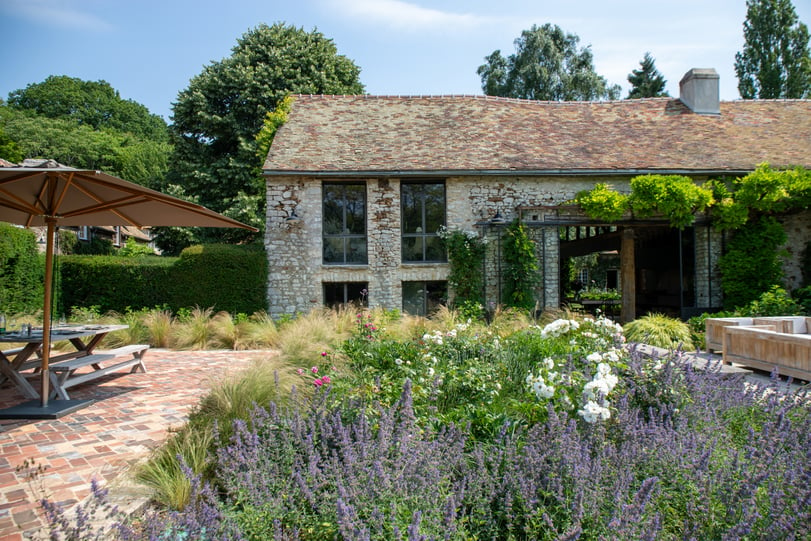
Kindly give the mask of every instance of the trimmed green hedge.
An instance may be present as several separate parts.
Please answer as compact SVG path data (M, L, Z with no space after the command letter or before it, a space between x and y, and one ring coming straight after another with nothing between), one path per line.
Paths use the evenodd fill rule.
M34 313L42 309L43 297L44 269L44 257L40 255L37 246L35 233L27 229L19 228L6 223L0 223L0 311L10 314L27 313Z
M178 258L151 257L83 256L60 256L58 310L67 314L72 307L97 307L102 312L113 310L121 312L131 309L162 307L175 311L196 306L234 313L251 313L266 309L267 264L262 246L203 245L186 248Z

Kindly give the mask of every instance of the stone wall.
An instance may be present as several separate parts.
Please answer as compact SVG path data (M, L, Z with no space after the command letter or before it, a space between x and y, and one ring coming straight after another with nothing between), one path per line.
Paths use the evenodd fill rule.
M322 265L322 180L314 178L270 177L267 182L267 223L265 240L269 262L268 296L271 314L275 316L309 311L323 303L323 284L327 282L367 282L369 307L402 309L402 281L445 281L448 274L448 264L405 264L401 263L400 214L400 178L368 178L359 180L366 183L368 236L368 265ZM557 223L576 223L581 216L574 214L567 216L549 208L572 200L579 191L591 189L596 182L606 182L621 190L628 191L629 178L611 179L579 176L567 177L450 177L446 179L447 228L475 231L489 240L484 268L487 305L494 306L502 301L500 284L499 237L504 227L519 215L528 224L532 238L536 241L541 282L537 290L538 307L557 307L561 292L559 271L560 247ZM720 235L703 227L696 227L696 305L718 306L722 297L716 262L722 245ZM811 224L803 222L787 224L794 253L811 234ZM497 213L504 219L504 225L495 228L490 222ZM797 283L799 263L793 263L794 267L790 274L792 283ZM300 221L288 221L294 210Z
M784 283L787 290L791 291L803 285L802 261L807 244L811 238L811 211L803 211L803 212L786 216L780 220L788 237L786 244L782 247L786 253L783 266L784 272ZM807 278L811 281L811 275Z

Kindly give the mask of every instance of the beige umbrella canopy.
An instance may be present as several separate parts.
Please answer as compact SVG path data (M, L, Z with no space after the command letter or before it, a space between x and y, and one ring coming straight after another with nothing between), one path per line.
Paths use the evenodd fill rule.
M98 171L68 168L51 161L37 163L34 167L8 166L8 162L0 162L0 221L27 226L46 226L46 268L43 319L43 333L41 406L47 409L49 393L49 362L54 234L57 226L182 226L243 228L256 231L256 229L203 207L121 179Z

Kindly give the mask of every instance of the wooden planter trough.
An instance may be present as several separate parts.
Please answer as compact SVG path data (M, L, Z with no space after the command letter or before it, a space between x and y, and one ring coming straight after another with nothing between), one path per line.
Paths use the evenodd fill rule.
M807 334L811 327L811 318L799 316L778 317L748 318L710 318L706 320L706 344L708 351L723 351L723 363L728 364L734 363L770 372L776 369L780 375L789 376L811 382L811 334Z

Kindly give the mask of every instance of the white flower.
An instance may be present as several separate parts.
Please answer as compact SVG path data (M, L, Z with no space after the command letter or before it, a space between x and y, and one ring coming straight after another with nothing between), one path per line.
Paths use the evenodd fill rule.
M396 360L395 358L395 364L400 365L401 365L403 364L403 360L401 358L397 358Z
M594 352L594 353L589 354L586 358L587 361L591 363L598 363L602 361L603 359L602 355L598 352Z
M551 357L548 357L543 360L543 364L546 369L548 370L552 370L555 366L554 361Z
M590 400L577 412L587 423L594 423L600 420L606 420L610 418L610 410L606 407Z
M604 397L608 395L610 391L609 385L606 380L601 378L599 379L595 378L584 385L583 394L588 400L592 400L600 396Z
M427 372L427 373L429 377L433 377L435 373L435 371L433 367L428 367Z

